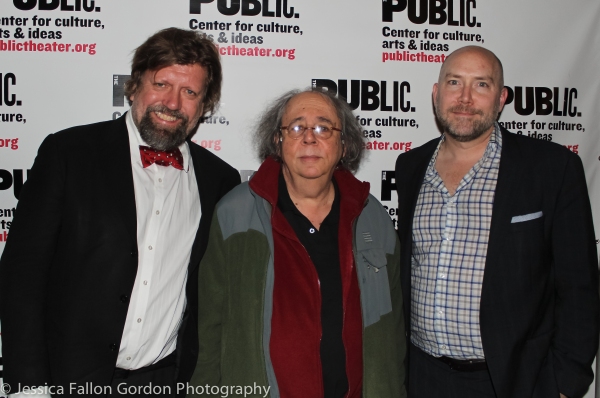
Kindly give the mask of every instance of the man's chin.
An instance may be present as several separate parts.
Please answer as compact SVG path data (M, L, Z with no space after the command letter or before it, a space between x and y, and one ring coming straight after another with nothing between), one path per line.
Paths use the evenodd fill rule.
M176 128L170 129L162 127L156 126L155 126L154 130L156 133L157 134L163 137L167 137L172 136L178 133L178 129Z
M480 137L485 134L485 132L489 130L489 128L481 129L477 129L472 127L468 129L462 129L446 128L445 130L446 134L453 138L455 141L462 142L469 142L474 140Z
M151 131L139 131L142 138L148 145L156 149L161 150L170 150L178 147L185 142L186 137L187 139L187 134L183 134L181 130L176 129L172 131L158 128Z
M152 122L152 131L156 134L162 137L168 137L181 134L182 130L186 132L186 137L188 134L187 129L187 125L185 125L185 122L179 119L177 124L172 125L168 126L163 124L159 124Z

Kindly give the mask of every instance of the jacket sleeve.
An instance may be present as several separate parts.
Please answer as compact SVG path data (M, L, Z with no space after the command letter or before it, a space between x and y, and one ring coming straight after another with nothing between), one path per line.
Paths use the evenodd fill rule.
M407 397L406 386L406 370L405 366L406 348L406 337L403 310L403 302L400 275L400 244L395 230L387 212L380 207L378 216L384 239L393 242L393 252L387 251L385 255L387 262L386 266L391 302L391 311L383 316L375 323L365 328L363 338L363 350L371 354L364 357L364 370L363 397L396 397L403 398Z
M407 343L405 327L405 320L403 312L403 297L401 285L400 252L401 249L398 237L395 230L391 230L395 237L395 248L393 256L388 255L388 270L390 278L390 289L393 308L394 326L394 335L397 336L396 355L398 359L398 368L397 375L400 385L400 389L398 397L403 398L407 397L406 384L406 361Z
M567 162L561 188L558 196L552 229L552 247L554 264L556 297L555 318L555 330L552 344L553 364L559 391L570 398L583 397L594 377L591 366L598 348L599 322L598 264L591 210L582 162L578 156L571 155Z
M65 176L64 159L61 155L56 136L50 135L43 142L20 195L18 204L6 246L0 261L0 317L2 326L3 372L4 382L9 384L12 392L16 394L18 385L31 387L51 385L49 363L45 337L46 333L45 327L44 310L47 292L47 280L55 251L62 218L62 202L64 194Z
M238 171L232 168L223 179L223 185L220 192L220 198L221 198L236 186L240 184L241 180L240 175Z
M199 268L199 294L198 317L199 352L196 368L190 382L190 386L220 386L221 374L221 346L223 317L226 306L227 295L226 256L226 249L218 219L218 212L215 211L210 230L208 246Z

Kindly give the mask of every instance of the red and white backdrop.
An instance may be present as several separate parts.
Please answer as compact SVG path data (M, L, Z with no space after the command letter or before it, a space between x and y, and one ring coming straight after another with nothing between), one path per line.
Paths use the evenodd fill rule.
M386 206L392 220L396 219L397 198L395 192L394 163L398 154L418 146L439 135L432 108L431 90L444 57L461 46L476 44L493 50L503 62L510 95L499 121L514 132L562 144L583 158L596 222L596 230L600 230L600 183L597 178L600 167L600 25L600 3L596 0L507 0L494 2L478 0L130 0L4 0L0 7L0 254L8 235L19 193L41 142L47 134L75 125L116 118L129 109L122 88L129 75L132 51L156 30L172 26L204 31L212 36L220 49L224 71L222 102L218 114L203 123L193 139L230 163L246 177L260 165L253 151L250 129L269 101L289 89L313 86L325 87L347 97L368 138L366 161L356 176L371 183L371 192ZM593 387L586 397L595 396Z

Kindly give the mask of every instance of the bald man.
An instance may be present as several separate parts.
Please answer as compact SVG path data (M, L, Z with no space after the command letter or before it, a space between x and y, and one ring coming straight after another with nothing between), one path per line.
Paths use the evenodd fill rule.
M591 366L598 347L599 310L597 257L590 205L582 163L578 156L560 145L510 133L495 122L507 98L501 63L493 53L481 47L471 46L454 51L445 61L433 90L435 113L443 134L422 146L399 156L396 163L396 179L399 201L398 227L403 249L401 263L404 300L410 342L409 397L416 398L519 398L582 397L594 378Z

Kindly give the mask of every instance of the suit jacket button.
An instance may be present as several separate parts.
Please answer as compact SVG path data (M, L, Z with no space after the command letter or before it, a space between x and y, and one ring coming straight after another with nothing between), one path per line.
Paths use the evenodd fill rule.
M131 257L137 257L138 253L137 250L134 250L130 253Z
M114 351L118 350L118 348L117 344L113 344L115 343L109 345L110 350Z
M120 300L123 303L128 303L129 301L129 296L127 295L121 295Z

